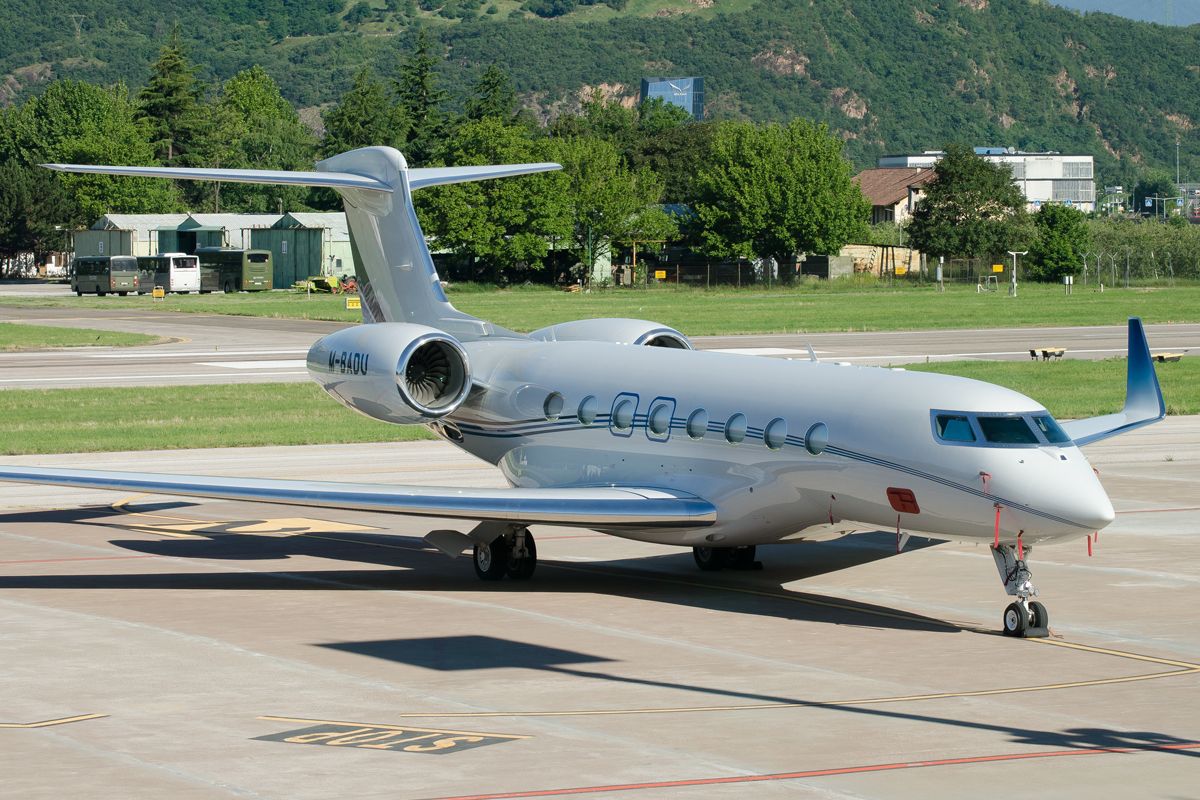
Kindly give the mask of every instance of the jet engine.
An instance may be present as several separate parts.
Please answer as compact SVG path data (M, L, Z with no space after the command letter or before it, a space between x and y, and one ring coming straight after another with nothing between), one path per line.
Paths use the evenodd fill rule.
M323 337L309 349L307 367L312 377L328 393L344 405L369 417L396 424L417 424L430 422L453 412L463 403L472 387L467 356L461 344L447 333L425 326L407 323L377 323L359 325Z
M651 321L619 318L607 318L570 321L540 329L529 334L530 338L543 341L595 341L680 349L694 349L686 336L679 331Z

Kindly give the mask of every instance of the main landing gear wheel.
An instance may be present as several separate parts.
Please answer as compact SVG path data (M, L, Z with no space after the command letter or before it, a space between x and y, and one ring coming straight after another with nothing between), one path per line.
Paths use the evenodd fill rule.
M1008 636L1027 638L1040 638L1049 636L1049 616L1046 607L1041 602L1031 601L1038 593L1024 559L1018 558L1018 548L1014 545L1003 544L990 548L1007 594L1017 599L1006 607L1003 616L1003 633ZM1026 555L1031 552L1032 547L1024 547Z
M700 569L706 571L717 571L726 568L744 570L761 569L761 563L755 560L756 547L752 545L729 548L693 547L693 554L695 562Z
M506 537L502 535L489 544L475 543L473 553L473 561L476 574L481 580L497 581L503 579L507 571L509 556L509 548Z
M536 543L532 534L527 528L520 527L497 536L491 543L475 543L473 550L473 562L476 574L481 580L496 581L501 580L506 576L515 580L528 580L534 573L537 563Z

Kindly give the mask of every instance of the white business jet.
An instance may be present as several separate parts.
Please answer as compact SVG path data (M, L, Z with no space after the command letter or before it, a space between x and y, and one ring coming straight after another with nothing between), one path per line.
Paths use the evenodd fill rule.
M411 192L422 187L554 170L557 164L411 169L396 149L370 146L321 161L313 172L48 165L62 171L326 187L343 198L355 256L364 323L323 337L308 351L307 366L313 379L343 405L386 423L427 425L445 440L500 468L513 488L496 490L232 478L70 469L0 467L0 480L382 512L473 521L467 533L439 529L425 538L451 556L472 550L475 570L482 580L529 579L537 563L533 524L582 527L641 541L690 547L701 570L754 566L756 545L876 529L895 530L899 549L910 535L989 544L1011 604L1003 612L1004 632L1014 636L1045 635L1049 620L1025 565L1036 544L1091 535L1114 520L1113 507L1080 447L1161 419L1166 412L1140 320L1130 319L1127 400L1121 413L1059 424L1039 403L1014 391L974 380L909 371L695 351L679 330L635 319L581 319L520 335L454 309L443 293L411 203Z

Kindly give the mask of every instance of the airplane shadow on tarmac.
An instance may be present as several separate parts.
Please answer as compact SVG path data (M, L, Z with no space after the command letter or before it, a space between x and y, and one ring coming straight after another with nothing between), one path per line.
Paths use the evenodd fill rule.
M228 571L66 575L0 575L0 588L95 589L367 590L442 591L460 588L476 592L558 592L602 594L735 613L862 627L950 633L965 630L951 623L891 608L786 589L788 582L869 563L895 555L894 533L859 534L833 542L780 545L758 549L764 570L702 573L695 566L690 551L628 559L590 562L557 562L543 557L532 581L479 582L468 558L449 559L415 536L363 533L288 535L286 529L266 535L231 531L266 521L241 518L190 531L187 539L110 539L108 543L132 552L169 558L235 562L276 561L296 557L320 558L394 569L351 569L339 568L261 571L242 567ZM0 514L0 524L73 524L129 531L138 527L137 521L107 506ZM188 502L137 506L141 513L187 508ZM908 550L937 544L914 538Z

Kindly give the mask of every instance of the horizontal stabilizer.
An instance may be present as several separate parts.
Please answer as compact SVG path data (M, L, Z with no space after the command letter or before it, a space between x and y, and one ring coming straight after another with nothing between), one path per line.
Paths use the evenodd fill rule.
M429 168L409 168L408 173L410 186L412 190L430 186L524 175L561 169L561 164L545 162L537 163L501 165Z
M183 168L56 164L41 165L55 171L78 173L209 181L320 187L336 189L362 189L389 193L394 190L391 186L374 178L355 174L326 172L246 169Z
M0 481L155 494L187 496L471 520L553 524L597 529L706 526L714 523L716 512L714 505L689 493L650 488L622 487L523 489L476 489L262 479L31 467L0 466Z
M1060 425L1077 446L1082 446L1126 432L1163 419L1166 414L1164 400L1154 367L1144 329L1140 318L1130 318L1128 333L1127 390L1125 405L1121 412L1092 418L1064 422Z

